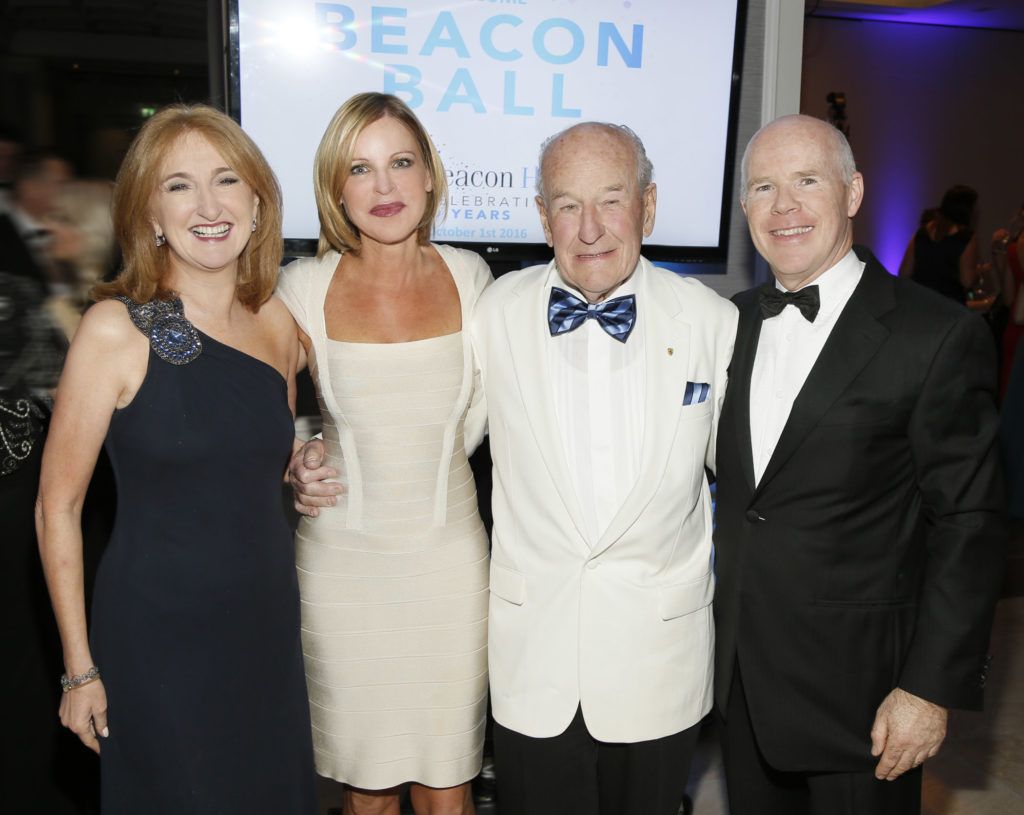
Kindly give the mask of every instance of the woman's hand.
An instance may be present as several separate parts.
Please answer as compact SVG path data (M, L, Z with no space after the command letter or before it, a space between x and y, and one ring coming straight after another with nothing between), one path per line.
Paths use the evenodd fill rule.
M99 736L105 738L109 735L107 720L107 700L102 680L98 679L62 694L59 711L61 723L75 733L85 745L96 753L100 752Z

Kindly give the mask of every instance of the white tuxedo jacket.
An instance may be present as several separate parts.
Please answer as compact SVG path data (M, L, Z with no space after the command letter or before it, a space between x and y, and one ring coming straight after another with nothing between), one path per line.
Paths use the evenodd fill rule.
M588 730L597 740L632 743L673 734L695 724L711 708L713 633L711 610L714 582L711 570L711 501L704 467L714 467L714 443L737 323L736 308L698 282L658 268L641 258L635 278L639 332L644 332L646 394L640 478L600 539L588 539L560 438L549 380L546 343L552 342L546 322L549 264L502 276L480 297L471 328L487 404L493 471L493 514L489 654L492 707L497 722L533 738L563 733L581 703ZM688 382L710 386L689 388L691 404L685 404Z

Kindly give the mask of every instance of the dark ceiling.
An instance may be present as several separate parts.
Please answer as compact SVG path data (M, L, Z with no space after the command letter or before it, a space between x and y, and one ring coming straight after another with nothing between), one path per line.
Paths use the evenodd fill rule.
M4 27L10 35L17 37L19 33L30 31L69 32L87 35L139 35L162 38L204 40L206 29L207 0L5 0L2 4Z
M868 0L862 3L855 0L805 0L805 10L810 15L818 17L837 17L853 19L948 26L966 28L980 28L1024 32L1024 0L915 0L911 3L900 0Z
M31 34L45 32L54 35L69 34L91 36L139 36L169 40L206 41L209 0L1 0L3 32L0 36L18 53L18 39L36 40ZM1024 0L914 0L908 3L897 0L804 0L807 12L815 16L836 16L856 18L1024 31ZM215 9L220 5L213 0Z

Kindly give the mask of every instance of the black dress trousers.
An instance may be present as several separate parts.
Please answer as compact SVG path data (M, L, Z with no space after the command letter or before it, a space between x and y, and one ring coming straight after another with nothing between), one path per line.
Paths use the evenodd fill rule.
M495 722L494 738L499 810L503 815L677 815L686 785L700 724L664 738L634 743L612 743L597 741L587 730L582 711L580 707L565 732L552 738L533 738L508 729Z
M892 782L877 780L872 771L862 772L807 773L779 771L768 764L760 750L751 722L738 661L734 670L725 719L721 724L723 761L731 815L920 815L922 767L914 768Z

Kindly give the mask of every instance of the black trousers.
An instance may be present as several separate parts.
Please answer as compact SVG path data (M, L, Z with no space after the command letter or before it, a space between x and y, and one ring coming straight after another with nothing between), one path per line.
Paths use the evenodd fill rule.
M770 766L759 749L753 729L737 661L725 717L721 724L723 762L731 815L916 815L920 812L922 768L914 768L892 782L877 780L872 771L862 772L809 773L780 771Z
M700 727L699 723L679 733L655 740L633 743L609 743L595 740L587 730L580 708L564 733L550 738L532 738L508 729L494 722L494 742L499 812L503 815L677 815L685 788L692 758Z

